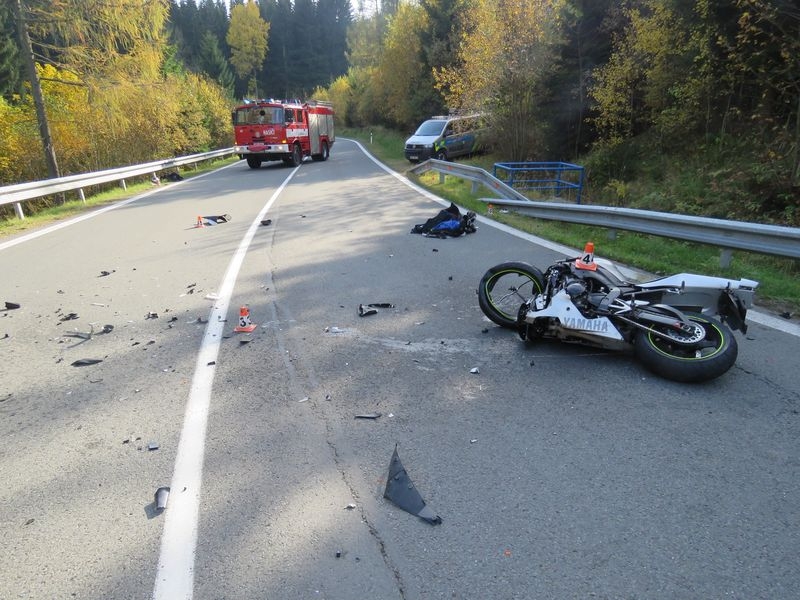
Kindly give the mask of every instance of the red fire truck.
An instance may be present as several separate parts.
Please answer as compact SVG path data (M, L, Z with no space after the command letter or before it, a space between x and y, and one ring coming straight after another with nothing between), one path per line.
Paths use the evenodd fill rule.
M242 158L246 158L249 168L258 169L263 161L283 160L286 165L297 166L309 155L313 160L326 161L335 139L333 115L333 106L327 102L317 101L283 100L267 99L251 101L233 110L233 121L235 137L235 152Z

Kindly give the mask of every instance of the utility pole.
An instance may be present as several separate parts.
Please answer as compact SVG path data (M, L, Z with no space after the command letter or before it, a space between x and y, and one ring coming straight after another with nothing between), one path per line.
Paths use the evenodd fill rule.
M33 50L25 18L25 9L21 0L12 0L11 4L14 18L16 25L21 54L24 59L29 78L36 111L40 137L43 145L49 178L56 178L60 175L51 133L45 109L44 99L39 78L36 72Z

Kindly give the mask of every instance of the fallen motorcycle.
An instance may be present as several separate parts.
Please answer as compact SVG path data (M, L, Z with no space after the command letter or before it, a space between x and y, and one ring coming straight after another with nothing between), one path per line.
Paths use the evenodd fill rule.
M719 377L732 367L738 355L738 345L731 329L746 333L745 315L752 304L758 282L745 279L737 280L683 273L638 283L630 282L612 262L594 257L594 245L588 242L582 256L556 262L543 272L524 262L506 262L490 268L480 280L478 294L480 307L486 316L498 325L516 329L523 340L530 342L550 338L613 350L631 351L651 371L665 378L681 382L701 382Z

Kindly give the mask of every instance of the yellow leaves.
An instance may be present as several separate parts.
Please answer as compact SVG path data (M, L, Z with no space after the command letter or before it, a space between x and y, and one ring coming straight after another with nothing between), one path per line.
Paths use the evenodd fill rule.
M231 64L239 77L243 78L257 70L263 62L266 54L270 24L264 21L260 16L258 5L253 0L244 4L239 4L232 7L229 27L226 39L231 49Z

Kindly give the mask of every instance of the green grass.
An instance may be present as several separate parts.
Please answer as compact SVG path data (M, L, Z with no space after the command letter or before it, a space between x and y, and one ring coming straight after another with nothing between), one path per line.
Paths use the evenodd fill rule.
M760 282L757 296L758 302L780 312L800 312L800 261L741 251L734 252L730 267L723 269L720 265L720 251L717 247L618 230L614 237L607 228L577 225L526 217L513 213L499 213L495 211L492 218L522 231L580 250L587 241L594 241L596 255L656 274L692 272L729 278L749 278ZM479 199L491 194L484 188L479 189L477 194L472 194L472 183L453 176L447 176L442 184L438 173L430 172L420 177L411 176L417 183L439 196L480 214L486 215L486 204ZM376 128L373 131L373 143L369 144L369 131L349 130L346 135L365 144L375 156L396 170L405 171L411 166L403 157L404 136ZM489 154L458 161L480 167L490 172L496 158Z
M152 184L147 177L126 182L126 189L118 187L87 196L85 203L77 197L77 191L69 192L67 200L62 204L43 208L32 214L28 214L28 207L23 203L23 209L26 217L22 220L18 219L14 213L12 207L8 207L11 212L9 217L0 221L0 238L17 234L75 216L88 210L97 208L135 196L153 188ZM196 164L195 168L190 166L180 172L184 178L190 178L238 161L236 157Z

